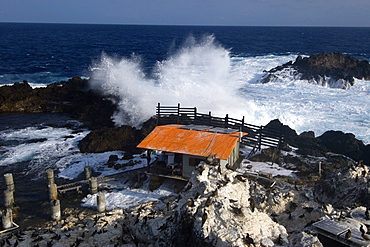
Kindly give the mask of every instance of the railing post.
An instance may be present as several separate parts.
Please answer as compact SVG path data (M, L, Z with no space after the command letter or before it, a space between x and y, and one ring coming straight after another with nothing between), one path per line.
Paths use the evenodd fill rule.
M193 124L196 120L197 116L197 109L198 108L194 107L194 111Z
M258 150L262 150L261 149L262 136L263 126L260 126L259 136L258 141Z
M279 134L279 138L278 149L280 150L282 148L283 136L283 124L280 125Z
M157 108L157 127L159 125L160 119L160 103L158 103Z
M211 111L209 111L209 114L208 125L210 125L211 127L212 123L211 125L212 120Z
M226 114L224 126L224 128L228 128L228 117L229 119L228 114Z
M180 122L180 103L178 103L177 112L177 124L181 123Z
M240 125L242 125L241 130L241 132L245 132L244 131L245 117L243 116L242 120L242 124Z

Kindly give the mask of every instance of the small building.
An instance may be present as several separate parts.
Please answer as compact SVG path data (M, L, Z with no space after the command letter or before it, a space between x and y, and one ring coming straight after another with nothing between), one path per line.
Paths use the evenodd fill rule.
M319 240L326 246L341 246L362 247L370 247L370 241L366 240L362 237L358 225L362 224L353 219L349 218L347 222L336 221L327 219L322 220L313 224L314 228L318 234ZM350 231L350 237L346 238L346 233ZM365 235L369 238L369 235Z
M248 134L231 129L199 125L184 125L172 124L168 125L158 126L136 147L154 151L159 151L163 154L158 156L157 163L150 166L164 169L170 169L177 174L185 178L189 178L192 172L201 161L205 161L210 157L216 158L222 168L230 167L237 168L237 162L239 158L239 150L241 137Z

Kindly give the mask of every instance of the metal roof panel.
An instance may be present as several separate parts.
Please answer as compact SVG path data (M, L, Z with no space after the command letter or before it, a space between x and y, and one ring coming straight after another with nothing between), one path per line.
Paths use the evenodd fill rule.
M216 158L223 159L223 160L228 159L233 149L239 140L239 132L227 133L214 133L212 132L183 129L184 125L166 125L162 126L158 126L136 147L146 149L185 154L188 154L198 156L207 157L212 154L216 154ZM246 136L246 133L242 134Z

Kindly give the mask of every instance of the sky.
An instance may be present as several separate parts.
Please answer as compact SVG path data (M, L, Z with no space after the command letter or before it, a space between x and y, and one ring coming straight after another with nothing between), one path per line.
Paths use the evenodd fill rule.
M0 22L61 23L106 24L139 24L162 25L200 25L245 26L349 26L370 27L369 13L370 9L370 0L0 0Z

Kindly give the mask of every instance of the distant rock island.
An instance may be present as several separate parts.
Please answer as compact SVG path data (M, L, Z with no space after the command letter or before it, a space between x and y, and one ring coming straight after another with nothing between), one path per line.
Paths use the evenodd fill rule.
M284 65L278 66L268 71L265 71L266 73L261 80L262 83L267 83L273 81L281 81L285 78L293 79L306 80L310 83L331 87L347 89L354 85L354 79L366 80L370 80L370 65L368 61L364 60L359 60L351 56L343 54L339 52L325 52L318 54L314 54L308 57L298 56L294 62L290 61Z

